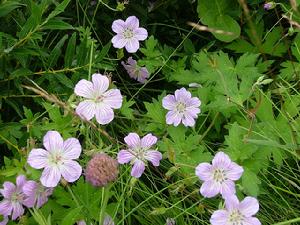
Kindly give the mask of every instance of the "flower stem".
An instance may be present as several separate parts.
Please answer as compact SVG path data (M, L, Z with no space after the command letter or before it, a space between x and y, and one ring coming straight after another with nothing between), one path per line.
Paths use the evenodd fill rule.
M77 207L81 206L80 205L76 197L71 189L69 185L67 185L67 188L72 197L75 202Z
M103 223L105 215L106 208L108 201L109 197L109 193L110 185L106 185L108 186L102 187L101 207L99 215L99 225L103 225Z

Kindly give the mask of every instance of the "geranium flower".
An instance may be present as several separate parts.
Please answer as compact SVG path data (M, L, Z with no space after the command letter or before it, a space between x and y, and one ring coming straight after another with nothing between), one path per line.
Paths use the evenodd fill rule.
M78 159L81 153L81 146L77 138L69 138L64 141L60 134L56 131L48 131L43 139L43 144L46 150L40 148L36 149L32 149L28 157L27 161L31 167L36 169L40 169L44 168L42 175L40 179L41 183L46 187L53 187L57 186L62 176L65 180L69 182L73 182L77 180L80 176L82 172L82 167L73 159Z
M138 18L134 16L130 16L124 21L120 19L114 21L112 25L112 29L116 34L112 39L112 43L115 48L117 48L121 49L121 48L125 47L128 52L131 53L135 53L139 48L139 41L142 41L146 39L148 35L147 30L139 27L139 22Z
M252 197L246 197L243 201L239 202L238 198L234 195L230 196L225 198L225 209L215 211L212 215L210 221L212 225L261 225L261 223L256 217L252 217L259 211L259 204L256 198Z
M157 143L157 138L151 134L148 134L141 139L140 138L137 133L129 133L124 139L124 140L128 147L128 150L121 150L118 154L117 158L119 163L122 164L131 162L133 165L131 172L131 176L138 178L142 175L145 169L145 165L146 161L150 161L153 165L154 166L159 166L162 155L159 151L151 149L152 146Z
M169 111L166 116L166 123L169 124L174 124L172 125L177 126L182 122L186 127L189 126L194 126L195 124L195 120L200 112L199 108L201 104L201 101L196 97L192 97L190 92L185 89L186 88L182 88L180 89L175 91L175 95L168 95L163 98L162 103L163 107Z
M92 82L88 81L84 79L80 80L76 85L74 91L76 95L87 98L79 104L76 109L76 113L82 118L86 120L91 120L95 116L98 123L103 125L109 123L113 120L114 116L113 109L117 109L121 108L122 104L122 96L119 89L111 89L107 91L109 84L109 80L107 77L100 74L92 74Z
M219 192L224 197L229 196L235 194L235 185L234 181L238 180L242 176L243 168L230 160L229 156L222 152L218 152L212 161L212 165L208 163L200 163L196 168L196 174L200 180L204 181L200 189L200 193L205 197L210 198L216 196Z
M24 175L19 175L16 179L16 185L10 182L4 182L3 187L3 189L0 189L0 193L4 198L0 203L0 214L4 216L4 217L11 216L12 220L16 220L19 217L24 214L23 201L24 203L24 195L22 189L25 183L26 183L26 179Z
M146 67L140 67L137 65L137 61L135 60L131 57L130 56L127 60L127 64L122 61L121 64L123 65L130 77L140 82L141 83L145 83L147 78L149 77L149 73Z
M48 201L48 196L50 196L52 194L53 190L53 188L46 188L40 184L34 181L30 180L31 181L27 181L23 187L23 192L25 195L24 203L23 204L29 208L34 207L40 208L43 205Z

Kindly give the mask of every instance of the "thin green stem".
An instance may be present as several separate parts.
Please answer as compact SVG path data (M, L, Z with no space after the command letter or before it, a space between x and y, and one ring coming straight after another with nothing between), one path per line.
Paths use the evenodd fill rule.
M106 207L108 202L109 196L110 185L105 186L107 187L102 187L102 191L101 204L101 209L99 215L99 225L103 225L103 221L105 216Z
M293 219L281 222L274 224L272 225L287 225L293 223L300 222L300 217Z

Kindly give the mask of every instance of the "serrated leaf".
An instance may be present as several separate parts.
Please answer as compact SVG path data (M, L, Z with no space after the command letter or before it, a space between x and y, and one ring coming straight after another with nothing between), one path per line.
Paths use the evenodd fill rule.
M61 223L61 225L72 225L76 223L81 216L82 218L82 210L83 206L82 206L75 208L69 211L65 216Z

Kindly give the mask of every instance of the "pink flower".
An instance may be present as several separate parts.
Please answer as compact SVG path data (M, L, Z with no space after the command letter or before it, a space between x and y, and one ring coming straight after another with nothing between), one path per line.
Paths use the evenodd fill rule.
M147 134L146 136L141 139L140 138L137 133L129 133L124 139L125 142L128 146L128 150L121 150L118 154L117 158L119 163L122 164L130 162L134 165L131 171L131 176L138 178L141 176L145 169L145 163L146 161L150 161L153 165L154 166L159 166L162 155L159 151L151 149L152 146L157 143L157 138L151 134Z
M140 82L141 83L145 83L147 78L149 77L149 73L146 67L140 67L137 65L137 61L135 59L134 61L132 57L129 57L127 60L127 64L122 61L121 63L124 67L128 73L130 77Z
M22 191L23 186L26 182L26 180L25 176L21 175L19 175L16 180L16 185L10 182L4 182L3 187L3 189L0 189L0 193L4 198L0 203L0 214L6 217L11 216L13 221L14 220L15 220L19 217L24 214L23 201L24 203L24 195Z
M225 198L225 209L215 211L211 217L210 221L212 225L237 225L235 224L244 225L261 225L260 221L255 217L253 217L259 210L259 204L256 198L252 197L246 197L243 201L239 202L238 198L234 195Z
M46 150L40 148L36 149L32 149L28 157L27 161L31 167L36 169L40 169L44 168L42 175L40 179L41 183L46 187L53 187L57 186L62 176L65 180L69 182L73 182L77 180L80 176L82 172L82 167L73 159L78 159L81 153L81 146L77 138L69 138L64 141L60 134L56 131L48 131L43 139L43 144Z
M222 152L218 152L212 161L212 165L208 163L200 163L196 168L196 174L200 180L204 181L200 189L200 193L205 197L210 198L216 196L219 192L224 197L229 196L235 194L235 185L234 181L239 180L243 172L243 168L230 160L229 156Z
M139 48L139 41L142 41L146 39L148 35L147 30L139 27L139 22L138 18L134 16L130 16L124 21L120 19L114 21L112 25L112 29L116 34L112 39L113 46L120 49L124 47L125 47L128 52L131 53L135 53Z
M119 89L115 89L107 90L109 86L109 80L107 77L100 74L92 74L92 82L88 81L84 79L80 80L76 85L74 91L76 95L87 98L79 104L76 109L76 113L81 117L86 120L91 120L95 116L98 123L103 125L109 123L113 120L114 116L113 109L117 109L121 108L122 104L122 96Z
M27 181L23 187L23 192L25 195L25 199L23 204L29 208L34 207L40 208L43 205L48 201L48 196L50 196L52 194L53 190L53 188L46 188L40 184L34 181Z
M175 126L177 126L182 122L186 127L195 125L195 120L200 112L199 108L201 104L201 101L196 97L192 97L190 92L185 89L186 88L182 88L180 89L175 91L175 95L168 95L163 98L162 103L163 107L169 111L166 116L166 123L168 124L172 124Z

